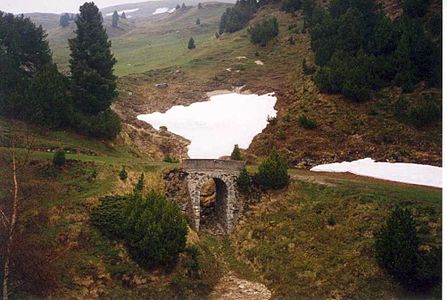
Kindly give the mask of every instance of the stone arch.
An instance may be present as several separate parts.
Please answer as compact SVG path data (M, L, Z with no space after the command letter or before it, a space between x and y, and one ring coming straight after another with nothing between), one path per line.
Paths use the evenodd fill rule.
M216 187L216 201L224 201L221 203L223 211L221 211L223 221L227 232L231 231L233 226L234 207L235 203L236 195L234 184L235 179L230 176L223 174L215 174L202 174L195 182L191 180L189 187L190 195L192 206L195 229L198 231L200 227L201 213L200 200L200 196L203 185L210 180L214 180Z

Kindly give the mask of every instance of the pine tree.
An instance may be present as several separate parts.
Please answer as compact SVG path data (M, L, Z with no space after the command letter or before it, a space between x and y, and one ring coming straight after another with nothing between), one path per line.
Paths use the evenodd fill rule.
M236 144L235 143L234 148L231 154L231 159L234 160L242 160L242 158L240 150L238 145Z
M72 110L72 105L71 100L68 94L68 79L59 73L55 64L46 64L36 75L31 81L28 89L29 101L26 110L27 119L37 124L50 128L58 128L64 126L70 125Z
M192 49L196 48L194 39L191 37L188 43L188 49Z
M267 188L278 189L285 187L288 183L289 179L287 162L274 148L268 158L261 163L258 169L258 172L255 177L256 181L261 185Z
M66 161L65 153L63 149L59 149L54 153L53 158L53 164L54 166L59 168L65 165Z
M143 191L144 187L144 173L141 173L141 174L135 187L134 190L137 193L141 193Z
M118 28L116 27L118 27L119 17L118 12L115 10L112 17L112 27Z
M385 224L381 228L375 242L376 258L379 266L385 269L394 278L405 285L410 285L414 284L418 269L418 264L419 256L418 252L419 240L416 234L416 229L415 222L410 212L406 209L396 208L392 212Z
M6 14L0 11L0 114L11 116L17 118L26 118L25 112L29 109L29 105L28 100L25 94L31 81L45 65L52 63L51 53L45 33L41 26L37 27L30 19L23 16L15 16L11 14Z
M244 168L240 173L237 179L236 178L236 183L238 190L242 193L246 193L249 191L250 187L250 181L251 183L250 177L246 168Z
M122 20L123 19L127 19L127 17L124 11L123 12L121 15Z
M176 10L179 10L181 8L179 4L176 5Z
M125 180L129 177L128 176L127 170L126 172L124 165L119 173L119 176L121 180Z
M181 8L184 9L186 9L186 7L185 3L183 3Z
M203 7L201 3L198 3L198 9L202 9Z
M71 90L74 100L75 108L87 114L96 115L100 112L107 110L110 106L113 100L117 96L116 85L116 78L113 73L113 67L116 61L111 52L111 43L108 39L106 31L101 21L102 17L94 3L85 3L80 9L80 15L76 22L77 27L75 39L68 40L71 52L70 66L72 77L72 83Z
M197 18L196 21L196 25L200 25L201 24L200 19L201 18Z
M68 13L64 13L66 14L61 15L60 20L59 22L61 27L65 27L69 26L70 17Z

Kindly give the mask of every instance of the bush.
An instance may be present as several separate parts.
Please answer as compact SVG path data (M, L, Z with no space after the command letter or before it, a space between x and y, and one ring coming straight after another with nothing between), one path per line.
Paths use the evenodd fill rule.
M333 215L330 215L327 221L328 225L333 226L336 224L336 221Z
M74 122L73 126L77 128L80 132L93 137L111 139L115 138L121 130L121 123L120 119L117 114L109 109L101 112L97 115L89 115L78 113L75 115Z
M56 167L62 167L64 164L65 166L66 160L65 153L63 149L59 149L54 153L53 158L53 165Z
M125 180L129 177L128 176L127 170L126 172L124 165L119 173L119 178L124 181Z
M316 121L308 118L307 116L303 115L301 115L299 119L299 123L303 128L308 129L314 129L318 126Z
M236 180L236 184L238 189L241 193L246 193L249 191L251 182L250 177L246 168L244 168L240 173Z
M268 158L261 163L258 169L258 172L255 176L256 182L262 186L267 187L265 188L279 189L288 185L289 179L287 161L282 157L278 153L274 148Z
M134 190L135 193L141 193L143 191L144 187L144 173L141 173L141 174L135 187Z
M92 210L91 215L91 220L93 224L99 228L102 233L112 239L120 239L124 237L126 233L124 229L125 221L123 213L125 207L127 203L127 196L107 196L100 199L100 205Z
M143 267L152 267L158 265L171 265L176 263L179 253L185 250L186 238L188 231L186 222L178 206L174 203L169 201L162 195L152 191L146 198L139 195L134 195L125 211L125 225L126 235L125 240L131 256Z
M262 46L266 46L269 41L278 35L279 31L279 28L277 20L275 17L271 17L261 22L256 24L248 29L248 33L250 34L250 38L251 42L255 44L259 44Z
M376 259L380 267L384 269L397 281L408 289L417 290L425 289L430 287L436 285L440 278L441 270L440 254L436 249L432 253L426 254L419 252L420 241L416 233L416 227L415 222L409 210L407 209L395 208L385 223L380 230L376 238L375 245Z
M300 9L301 7L301 0L282 0L281 5L281 10L292 13Z
M196 48L194 39L191 37L188 43L188 49L194 49Z
M429 97L421 101L418 101L418 103L410 102L407 97L402 96L401 95L394 105L394 114L399 120L407 122L412 125L418 127L422 127L433 123L442 120L442 108L440 103L438 103L436 99L432 97Z
M239 147L236 143L236 145L234 145L234 148L231 154L231 159L234 160L240 160L238 161L242 160L242 158Z
M169 201L162 195L152 191L148 196L144 197L139 193L125 196L109 196L102 198L99 206L93 209L91 215L91 219L94 225L98 227L102 233L112 239L125 241L124 242L132 258L143 267L151 267L159 265L170 265L176 262L179 253L185 250L187 231L188 233L187 224L178 206L174 203Z
M277 117L272 117L268 116L267 118L267 122L271 125L273 126L276 125L278 120L277 121Z
M410 123L417 127L421 127L432 123L438 121L442 118L442 110L441 106L437 103L435 99L429 98L421 105L410 107L408 114L408 118Z
M167 154L163 160L164 162L169 163L178 163L179 161L179 160L172 157L168 154L168 156Z

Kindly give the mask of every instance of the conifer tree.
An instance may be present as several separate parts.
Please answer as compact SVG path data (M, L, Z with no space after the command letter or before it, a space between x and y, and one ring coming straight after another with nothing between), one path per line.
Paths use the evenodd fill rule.
M202 9L203 7L201 3L198 3L198 9Z
M0 11L0 115L8 115L17 118L26 118L25 112L28 105L25 93L30 82L43 67L52 62L51 54L45 32L41 26L37 27L30 19L23 16L15 16L12 14L6 14Z
M185 9L186 9L186 7L185 3L182 3L182 7L180 8Z
M258 169L258 172L255 177L257 182L261 185L267 188L278 189L285 187L288 183L289 179L287 162L274 148L268 158L261 163Z
M246 168L243 168L236 180L236 184L238 189L241 193L246 193L249 191L250 187L250 177Z
M85 3L80 9L80 15L76 22L77 27L75 39L68 40L71 52L70 66L72 77L72 83L71 90L74 100L75 108L87 114L96 115L100 112L108 109L114 99L117 95L116 86L116 78L113 73L113 68L116 62L111 52L111 43L108 39L107 33L102 23L102 17L98 9L93 2Z
M122 20L123 19L127 19L127 17L124 11L123 12L121 15Z
M118 27L119 17L118 12L115 10L112 17L112 27L118 28L116 27Z
M179 10L181 8L179 4L176 5L176 10Z
M191 37L188 43L188 49L192 49L196 48L194 39Z
M196 21L196 25L200 25L201 23L200 18L197 18Z
M239 147L236 143L234 146L234 148L231 154L231 159L234 160L242 160L242 158Z
M61 15L60 20L59 22L61 27L67 27L69 25L70 17L68 13L64 13L66 14Z

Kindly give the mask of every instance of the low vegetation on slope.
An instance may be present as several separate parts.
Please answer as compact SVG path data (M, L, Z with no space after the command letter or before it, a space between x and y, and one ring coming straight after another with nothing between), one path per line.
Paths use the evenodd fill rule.
M407 207L415 217L418 235L422 242L422 248L429 252L441 246L441 194L438 190L386 185L374 183L342 181L331 181L331 186L310 184L293 180L286 193L274 193L262 203L252 206L245 220L239 224L231 239L239 259L248 264L264 279L264 283L273 289L274 296L281 298L345 298L362 299L405 298L415 294L408 293L384 273L375 260L375 239L381 226L394 207ZM439 286L432 292L440 293ZM440 268L435 270L440 275Z

